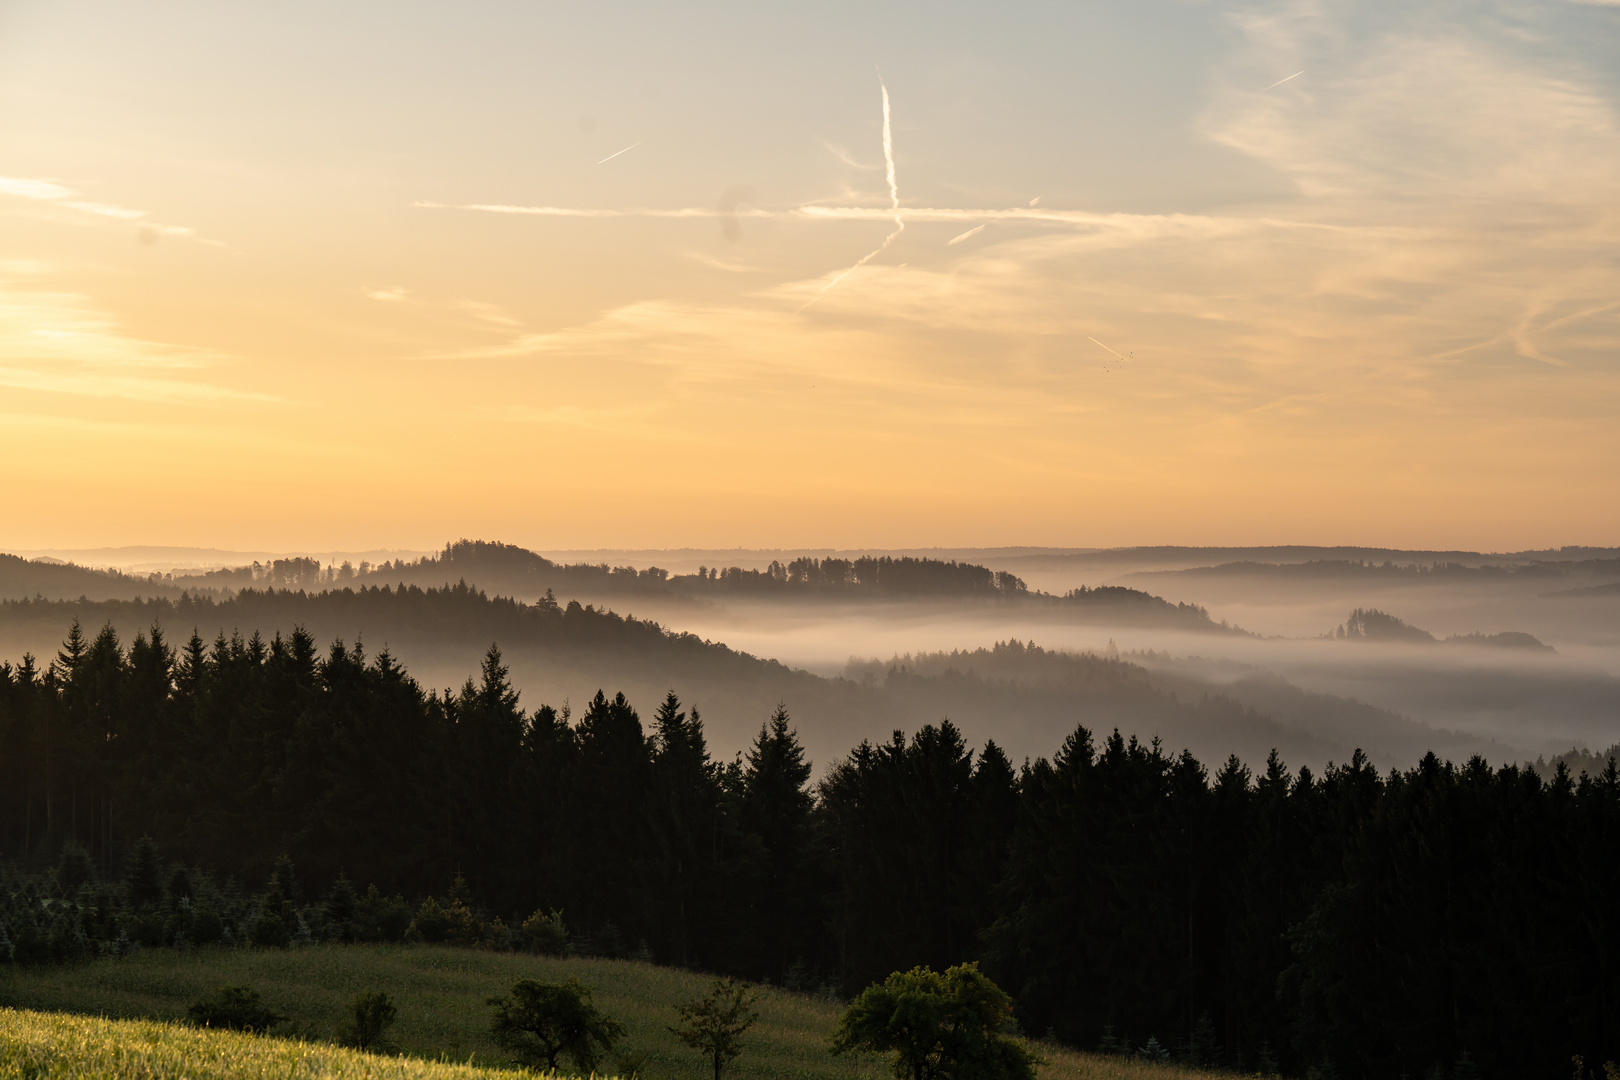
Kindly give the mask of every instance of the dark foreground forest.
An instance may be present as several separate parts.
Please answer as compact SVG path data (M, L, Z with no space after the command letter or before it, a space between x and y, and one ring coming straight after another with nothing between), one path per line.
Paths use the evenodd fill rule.
M90 639L74 630L53 662L0 665L0 955L21 962L59 962L126 946L394 937L461 906L515 926L536 910L560 910L580 949L850 992L897 969L976 959L1015 996L1023 1028L1089 1048L1159 1038L1232 1065L1373 1078L1478 1068L1488 1077L1565 1075L1572 1054L1603 1062L1620 1055L1620 775L1572 777L1426 759L1382 776L1360 755L1317 776L1274 759L1256 776L1234 758L1215 770L1154 744L1077 729L1052 757L1016 767L991 743L974 752L948 722L855 748L815 783L788 714L780 709L736 761L711 761L699 715L670 696L644 721L627 700L600 694L578 713L520 706L496 649L458 693L427 693L386 653L317 644L308 634L169 643L155 630L123 647L110 630Z

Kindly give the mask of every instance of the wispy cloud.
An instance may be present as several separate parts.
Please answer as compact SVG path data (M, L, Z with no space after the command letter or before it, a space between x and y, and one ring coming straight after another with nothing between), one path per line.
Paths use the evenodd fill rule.
M937 243L851 289L828 290L828 278L803 269L726 301L637 300L571 326L444 354L464 360L517 361L605 386L639 380L724 396L720 384L843 386L902 415L921 386L934 413L989 424L991 403L1030 415L1101 415L1108 402L1132 402L1119 416L1151 415L1184 426L1179 445L1279 447L1323 437L1376 454L1375 434L1409 422L1401 446L1448 446L1470 429L1556 431L1555 401L1576 393L1611 402L1618 391L1604 368L1620 350L1619 220L1612 213L1620 164L1620 128L1606 99L1564 69L1416 17L1396 35L1355 40L1353 6L1340 0L1274 4L1239 19L1249 43L1218 76L1200 131L1294 183L1293 196L1212 213L1113 213L1057 206L902 206L891 133L885 149L887 205L811 203L746 211L787 224L834 225L953 226ZM579 217L711 218L714 210L585 210L481 205L466 209ZM949 251L992 225L995 242ZM1302 58L1332 55L1301 80ZM821 295L816 320L797 313Z
M72 189L44 180L8 177L0 176L0 194L29 199L44 200L63 199L76 193Z
M168 402L276 400L263 392L239 390L205 380L202 373L232 363L232 358L218 352L145 340L124 333L115 320L99 310L83 295L44 288L38 274L26 275L13 265L0 276L0 385L19 389L85 396Z
M846 148L822 138L819 142L830 154L847 167L864 171L874 170L883 167L880 165L867 163L856 159Z
M148 220L149 212L98 202L74 198L79 192L54 181L0 176L0 195L46 203L52 209L69 212L73 214L128 223L140 223L143 239L153 239L164 235L192 238L213 246L224 246L218 242L198 237L195 230L189 227L164 224Z

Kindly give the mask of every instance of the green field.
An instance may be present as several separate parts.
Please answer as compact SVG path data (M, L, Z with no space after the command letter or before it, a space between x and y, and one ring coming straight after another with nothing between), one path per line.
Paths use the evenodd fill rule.
M112 1070L104 1075L258 1075L359 1076L353 1062L384 1064L377 1056L352 1054L322 1044L331 1039L342 1007L361 990L385 989L398 1006L398 1020L388 1036L404 1054L421 1060L508 1067L513 1062L489 1037L487 997L505 993L519 977L555 981L574 976L593 990L597 1006L625 1027L627 1035L603 1071L651 1080L705 1080L705 1062L669 1034L675 1004L703 994L713 981L695 973L629 961L575 958L559 959L426 946L326 946L292 950L209 950L183 954L161 949L73 966L0 969L0 1007L133 1020L183 1021L189 1003L226 985L248 985L260 992L267 1006L290 1017L312 1044L150 1025L83 1025L76 1036L88 1047L129 1039L132 1044L162 1046L151 1060L170 1061L169 1071ZM761 1019L749 1033L745 1052L728 1071L728 1080L887 1080L887 1063L873 1056L833 1058L825 1049L841 1006L824 998L762 986L757 1006ZM1208 1074L1079 1053L1042 1045L1042 1080L1175 1080ZM180 1067L187 1054L204 1054L210 1038L242 1055L261 1047L263 1061L224 1071ZM67 1022L65 1018L0 1013L0 1047L12 1046L19 1032L39 1032L41 1024ZM86 1057L87 1068L41 1075L93 1075L104 1072ZM396 1076L432 1076L418 1060ZM34 1075L25 1069L0 1066L0 1076Z

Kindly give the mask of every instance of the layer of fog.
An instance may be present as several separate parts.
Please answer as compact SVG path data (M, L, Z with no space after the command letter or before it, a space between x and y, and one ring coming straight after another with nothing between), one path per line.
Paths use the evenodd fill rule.
M1590 592L1615 577L1508 575L1474 581L1339 571L1204 570L1227 553L1162 549L1138 553L975 553L982 564L1019 573L1032 587L1056 593L1082 585L1120 584L1207 607L1211 614L1251 633L1192 632L1130 624L1115 617L1089 623L1054 605L1007 603L896 603L648 601L581 596L821 676L845 676L830 683L783 671L739 681L607 655L573 656L506 648L513 679L528 706L571 704L576 714L597 690L624 691L647 717L668 689L702 708L716 753L726 758L743 748L776 703L786 704L819 768L860 742L950 717L975 744L993 737L1016 758L1052 754L1079 722L1102 734L1114 725L1145 738L1162 733L1170 750L1189 748L1210 764L1235 751L1253 766L1275 745L1294 766L1341 759L1360 746L1384 766L1409 764L1428 748L1457 760L1477 751L1496 763L1620 743L1620 596ZM1155 686L1189 702L1224 693L1253 712L1199 716L1106 697L1062 681L1061 673L1008 675L972 656L942 665L1018 686L893 680L889 671L943 670L937 658L919 666L919 654L965 652L1010 640L1122 660L1151 672ZM476 672L486 642L396 641L363 626L320 627L321 636L363 637L373 652L385 643L428 686L451 689ZM1325 638L1356 608L1379 608L1437 636L1521 631L1554 647L1551 651L1449 643L1395 644ZM692 570L699 566L766 565L783 552L578 553L577 560ZM52 655L65 627L37 628L24 638L0 625L0 656ZM968 552L933 551L931 556L967 558ZM1325 554L1305 549L1295 562ZM126 640L142 627L119 627Z
M1262 676L1276 676L1299 688L1377 706L1424 726L1434 747L1458 749L1472 739L1499 749L1488 756L1528 759L1581 747L1604 749L1620 741L1620 597L1592 587L1620 579L1620 573L1503 574L1462 581L1418 574L1385 576L1330 566L1249 573L1200 569L1221 552L1179 550L1142 552L1130 559L1120 552L988 555L983 564L1017 572L1033 587L1056 594L1082 585L1122 585L1206 607L1213 617L1249 631L1251 636L1076 621L1060 612L1007 605L892 604L775 606L744 602L666 613L670 624L763 656L828 675L844 673L852 661L891 661L909 654L982 648L1011 638L1063 650L1123 655L1153 671L1254 701L1251 685ZM1329 639L1354 608L1379 608L1442 639L1455 635L1521 632L1535 636L1551 650L1446 642L1400 644ZM1515 562L1497 557L1450 555L1448 560L1478 566ZM1325 554L1303 549L1295 563ZM1053 730L1046 741L1053 746L1067 733Z

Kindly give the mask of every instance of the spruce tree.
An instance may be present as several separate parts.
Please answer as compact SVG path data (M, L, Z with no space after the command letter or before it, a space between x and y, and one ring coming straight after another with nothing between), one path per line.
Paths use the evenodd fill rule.
M160 904L163 898L162 868L157 845L150 836L142 835L128 856L125 878L128 898L132 908Z

